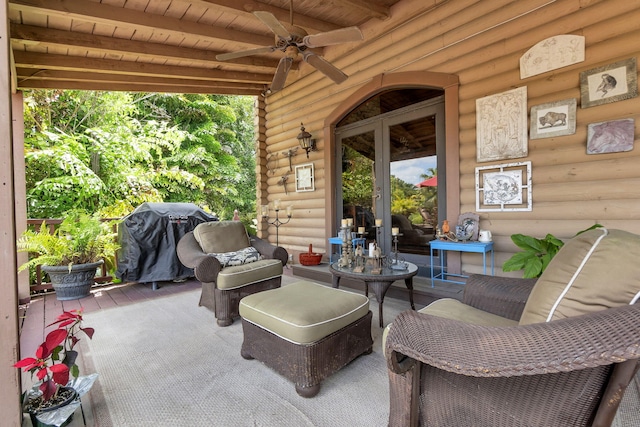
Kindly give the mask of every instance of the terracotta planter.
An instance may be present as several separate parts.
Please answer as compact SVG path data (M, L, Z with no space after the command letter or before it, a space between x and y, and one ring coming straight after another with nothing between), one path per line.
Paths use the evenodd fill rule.
M89 296L91 287L95 282L96 269L103 264L102 260L98 262L86 264L73 264L70 272L68 266L42 266L42 270L48 274L50 278L58 300L72 300Z

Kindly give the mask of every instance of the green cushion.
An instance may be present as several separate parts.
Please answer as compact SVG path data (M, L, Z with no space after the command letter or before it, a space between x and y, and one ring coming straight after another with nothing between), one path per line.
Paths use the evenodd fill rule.
M610 230L599 228L584 233L569 240L554 257L536 283L525 306L520 324L538 323L585 314L632 303L640 293L640 236L620 230Z
M265 259L237 266L229 266L224 268L219 272L216 283L217 288L225 290L233 289L271 278L281 276L283 272L282 262L277 259Z
M261 327L288 341L298 344L307 344L314 343L336 331L352 323L366 315L369 310L369 299L362 295L310 282L300 281L280 288L261 292L244 297L240 302L239 310L240 314L244 319Z
M249 240L244 224L239 221L213 221L202 223L196 226L193 232L195 238L205 253L226 253L240 250L251 246Z

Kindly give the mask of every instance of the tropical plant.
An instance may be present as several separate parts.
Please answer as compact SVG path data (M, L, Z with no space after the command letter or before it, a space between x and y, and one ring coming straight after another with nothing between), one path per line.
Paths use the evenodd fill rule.
M503 264L502 269L506 272L524 270L523 278L537 278L542 274L550 262L564 244L564 242L551 234L547 234L542 240L534 237L522 234L513 234L511 237L512 241L523 251L516 253ZM576 236L590 230L603 226L599 224L596 224L586 229L578 232Z
M95 332L93 328L81 326L83 318L81 310L65 311L53 322L46 327L57 325L55 329L48 333L43 343L37 348L34 357L27 357L16 362L13 366L35 375L40 382L38 388L42 395L28 402L27 412L36 412L56 402L61 386L67 386L70 376L78 377L79 369L76 363L77 352L73 349L80 339L77 335L81 332L91 339Z
M106 262L112 258L119 247L113 227L113 221L103 222L98 217L82 212L69 212L58 228L51 234L45 222L37 230L27 229L17 241L18 251L31 253L32 257L19 267L19 271L39 265L58 266L68 266L70 270L73 264L86 264L102 260Z

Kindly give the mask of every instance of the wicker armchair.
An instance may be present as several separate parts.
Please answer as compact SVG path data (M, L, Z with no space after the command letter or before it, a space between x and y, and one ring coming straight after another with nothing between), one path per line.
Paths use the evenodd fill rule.
M288 262L288 253L284 248L275 246L266 241L253 236L248 236L242 223L235 221L221 221L201 224L193 231L186 234L179 241L177 247L178 258L186 266L194 269L195 276L202 284L201 298L199 304L214 312L219 326L230 326L234 318L239 316L239 301L245 296L261 291L280 287L283 267ZM250 247L256 249L260 259L251 262L226 266L220 260L228 259L230 254Z
M627 386L638 370L640 354L640 304L634 304L640 291L639 267L635 265L616 268L615 258L624 263L638 256L640 249L640 236L623 236L611 229L612 241L600 240L598 249L579 248L588 258L582 264L572 251L577 246L567 242L539 280L472 275L467 281L462 302L440 300L419 312L404 311L393 322L386 337L385 350L390 382L390 426L610 426ZM550 281L564 273L570 274L572 286L578 287L597 282L607 275L609 280L596 283L597 288L613 294L625 293L615 289L617 281L624 282L628 302L611 308L601 307L602 301L591 301L584 314L566 315L572 311L561 307L562 303L552 307L556 314L547 321L523 320ZM576 294L573 287L565 287L561 298L570 298L573 305ZM601 261L610 264L599 267L608 272L604 277L597 269ZM583 239L592 242L601 236L593 234ZM578 270L570 271L573 263L579 264ZM446 306L438 309L439 301Z

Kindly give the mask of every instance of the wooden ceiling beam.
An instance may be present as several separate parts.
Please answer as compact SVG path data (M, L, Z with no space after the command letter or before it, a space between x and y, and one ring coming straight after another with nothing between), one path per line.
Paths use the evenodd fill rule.
M233 89L198 86L172 86L160 87L153 85L120 83L120 84L107 83L101 84L89 82L65 81L51 81L36 80L28 81L25 85L20 87L20 89L47 89L80 90L113 91L140 92L180 93L214 94L225 95L240 95L261 96L262 91L250 89Z
M273 37L260 34L254 34L231 29L211 26L143 12L131 9L127 9L84 0L11 0L9 4L10 10L41 14L57 15L93 23L100 23L118 26L125 26L138 29L142 27L151 30L166 31L176 33L183 36L196 35L207 38L225 40L259 46L269 46L273 44Z
M84 48L97 52L112 55L119 55L130 54L157 60L157 58L194 60L219 64L235 64L269 68L275 70L279 60L273 59L267 59L255 56L239 58L223 62L215 60L216 55L223 52L173 46L150 42L134 41L125 39L52 29L27 25L11 24L11 39L18 42L24 42L30 45L36 43L41 46L52 46L72 48Z
M266 89L265 84L218 81L171 78L154 77L134 75L112 74L89 72L58 70L39 70L28 68L17 68L18 86L28 85L28 81L38 80L45 81L67 81L90 82L102 84L131 84L152 85L161 88L168 86L182 86L216 88L239 89L247 89L251 90L262 91Z
M125 74L171 78L177 76L184 79L207 80L214 81L219 80L258 83L265 84L272 82L272 74L251 73L245 72L215 70L203 68L172 66L138 62L129 62L81 57L72 57L64 55L60 55L25 52L14 52L16 67L27 68L78 71L86 71L102 73Z
M347 7L355 8L367 16L384 20L388 19L390 16L390 8L382 6L363 0L333 0L334 3Z
M253 0L198 0L193 2L207 6L216 5L229 9L242 16L252 16L253 11L264 11L272 13L279 21L286 23L290 23L290 13L289 9L281 8ZM342 28L338 25L327 21L317 19L296 11L294 6L293 20L293 24L303 28L311 32L324 32Z

